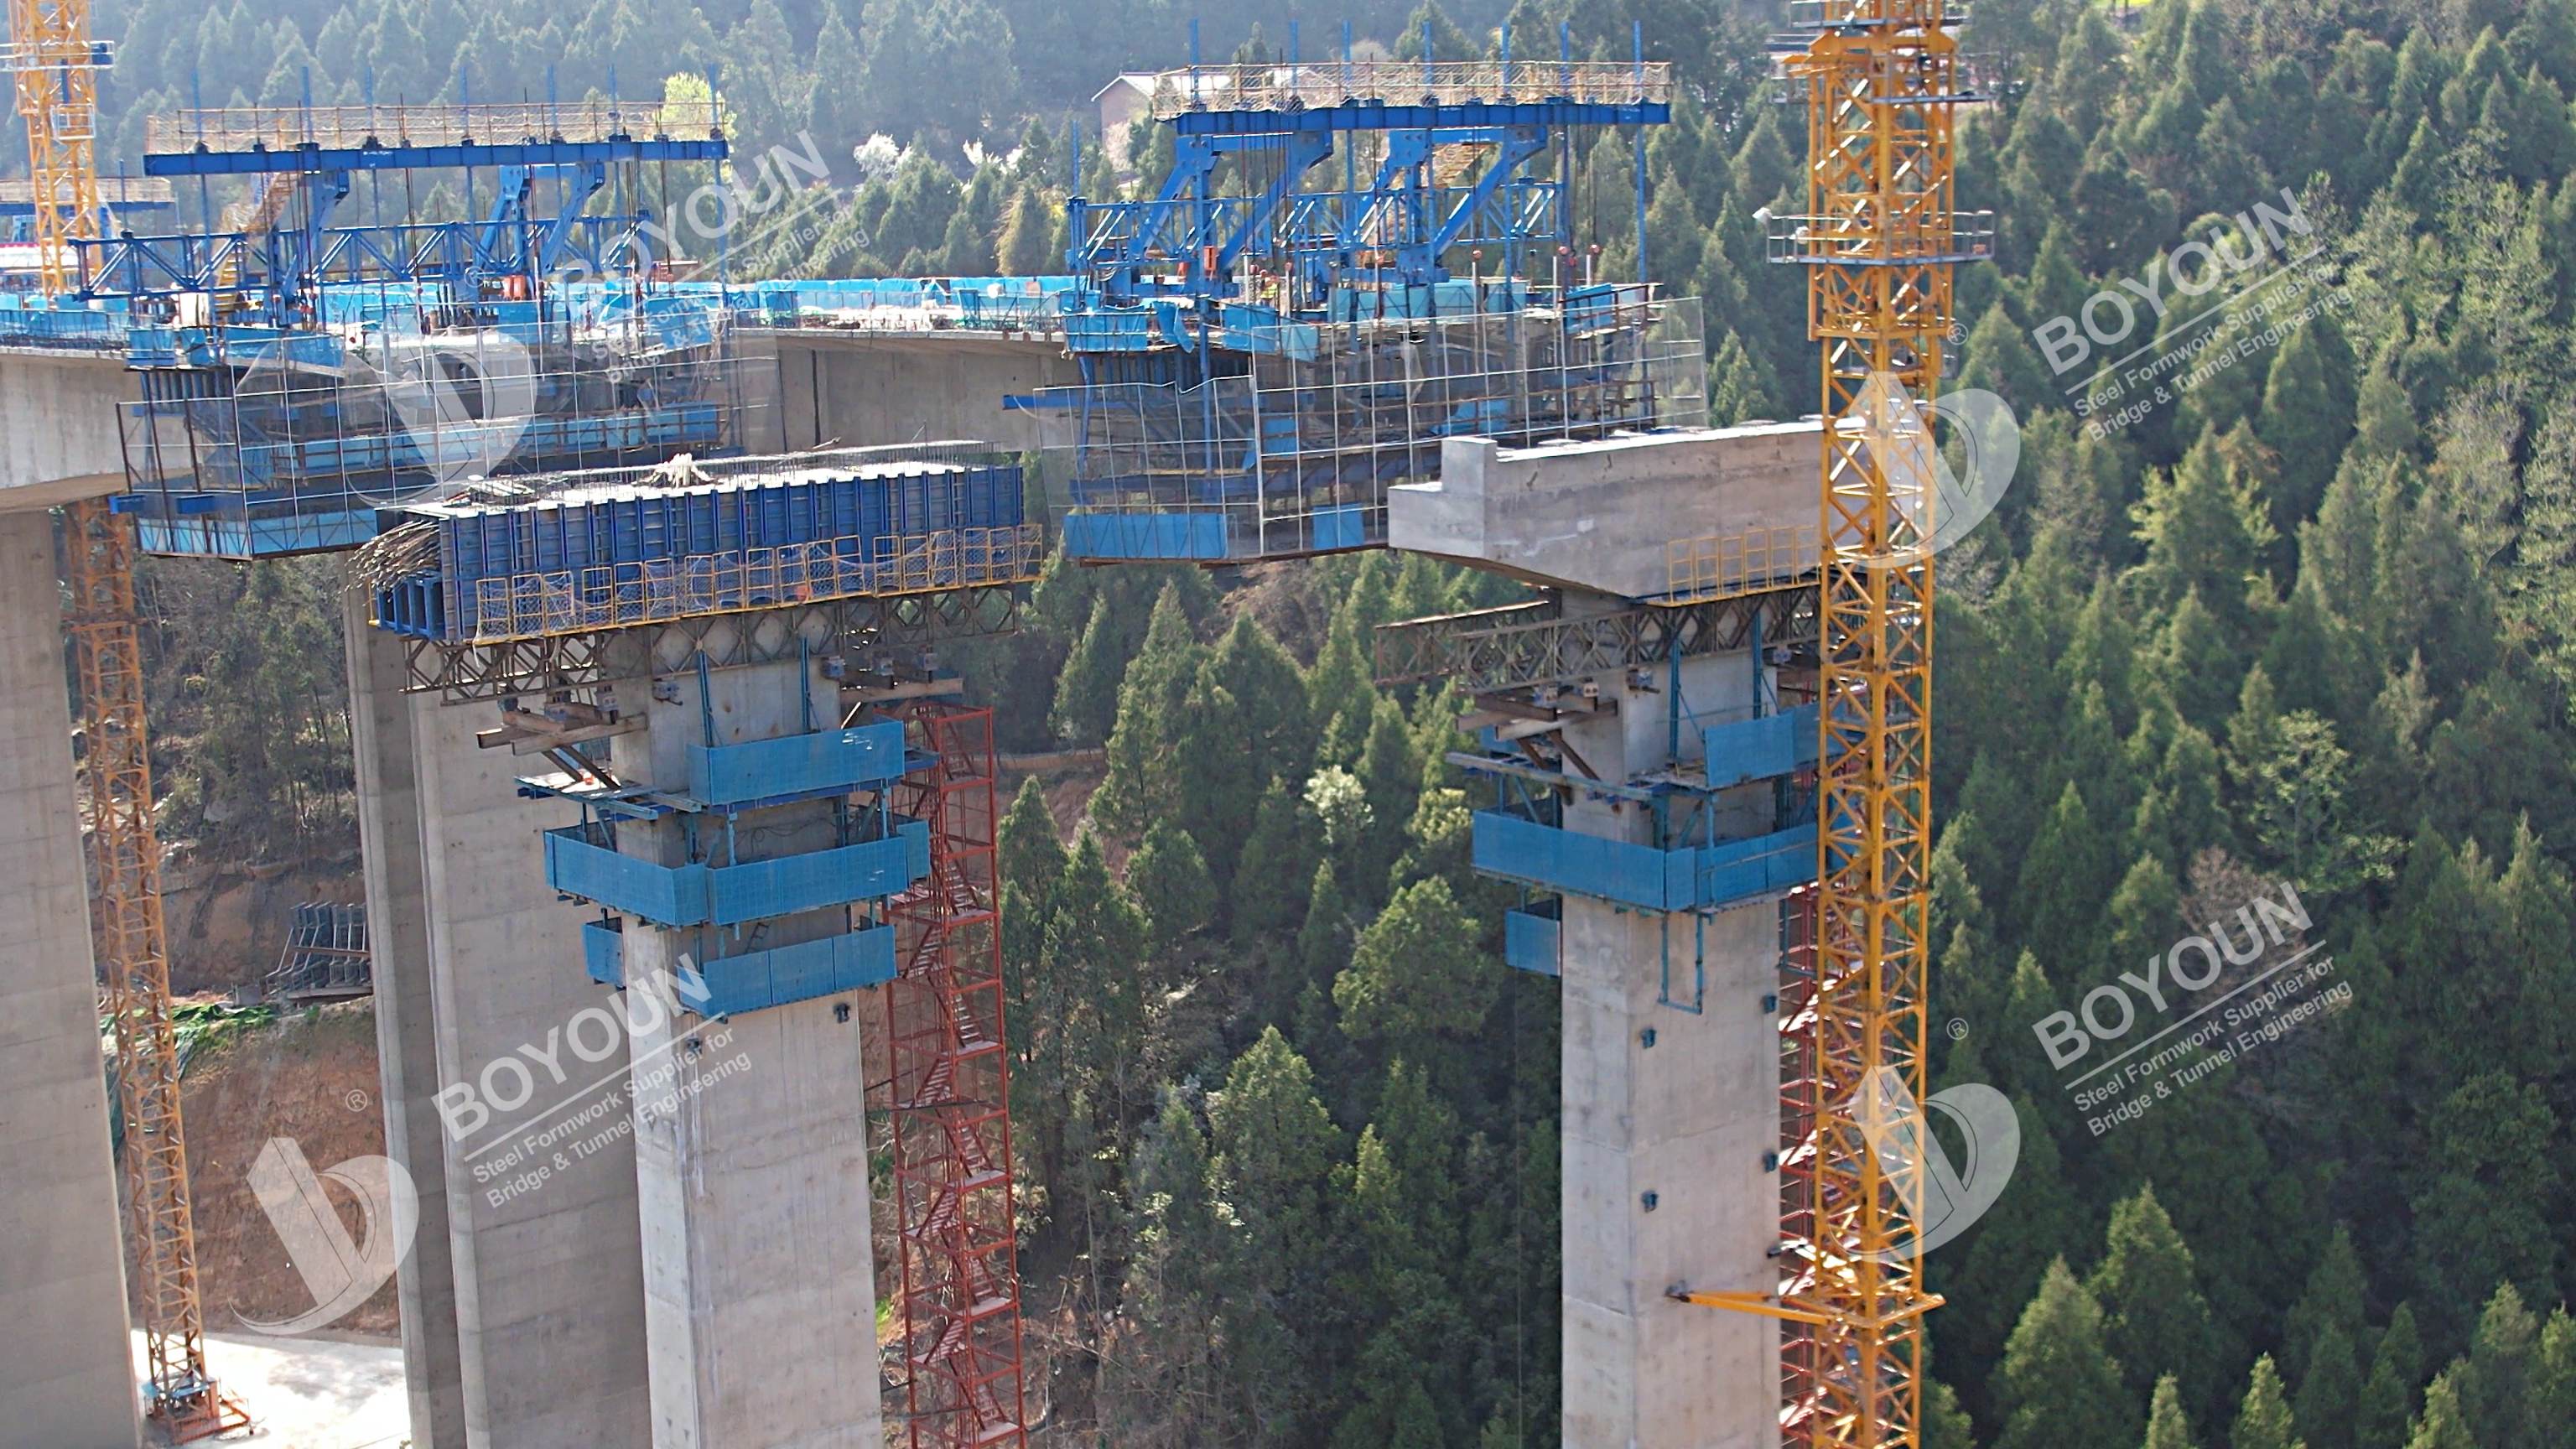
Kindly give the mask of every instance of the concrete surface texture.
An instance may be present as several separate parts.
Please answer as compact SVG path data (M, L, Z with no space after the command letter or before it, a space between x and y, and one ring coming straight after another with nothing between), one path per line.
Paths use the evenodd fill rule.
M1778 1273L1766 1254L1778 1235L1779 1182L1763 1158L1778 1142L1778 1036L1765 996L1777 990L1777 904L1764 901L1706 916L1635 911L1568 896L1562 905L1562 1104L1563 1442L1593 1449L1767 1449L1777 1441L1778 1329L1771 1319L1687 1305L1664 1296L1668 1287L1771 1290ZM1567 742L1606 779L1626 779L1667 765L1670 696L1609 675L1597 681L1619 710L1569 726ZM1741 712L1753 702L1754 661L1743 653L1694 659L1684 667L1681 697L1703 721ZM1652 821L1640 804L1581 798L1566 808L1568 830L1649 843ZM1736 791L1741 834L1767 829L1769 784ZM1697 754L1696 731L1684 728L1684 756Z
M1810 538L1818 525L1816 468L1821 424L1812 421L1642 435L1506 450L1486 438L1445 441L1438 482L1396 485L1388 491L1389 546L1493 569L1534 584L1582 589L1627 598L1647 598L1668 593L1667 547L1678 541L1778 528L1804 529Z
M705 1021L693 1015L629 1014L654 1449L877 1449L882 1446L862 1053L856 992ZM698 678L682 677L648 707L648 729L616 738L612 751L624 778L686 782L686 746L708 739L723 745L795 734L838 715L838 686L814 663L785 662L711 673L712 708L702 705ZM846 910L835 907L762 922L737 939L729 928L667 930L629 919L623 932L629 1002L652 981L709 954L791 944L846 930ZM779 858L832 845L834 802L816 800L744 813L731 827L743 860ZM620 830L621 849L675 864L682 860L679 819Z
M412 702L400 692L407 678L402 640L368 625L366 603L353 595L344 606L359 819L366 887L385 1153L410 1174L417 1196L395 1195L395 1211L416 1213L410 1252L397 1267L397 1288L409 1436L414 1449L467 1449L465 1405L442 1135L435 1103L439 1080Z
M411 1423L405 1387L403 1350L388 1344L336 1337L281 1338L208 1334L204 1344L210 1374L229 1391L251 1406L257 1421L254 1438L213 1442L251 1444L260 1449L403 1449ZM132 1345L138 1376L144 1362L143 1338L136 1333Z
M777 366L778 412L784 447L867 446L945 439L984 439L1006 449L1025 450L1041 446L1037 413L1004 409L1004 397L1079 382L1077 368L1058 341L961 336L905 337L860 333L800 332L779 334Z
M473 734L495 720L489 705L442 707L433 695L409 697L418 780L439 1079L454 1109L441 1122L467 1437L474 1449L599 1449L647 1442L642 1280L632 1144L621 1138L558 1167L536 1138L585 1114L621 1114L625 1104L623 1067L583 1061L565 1046L570 1021L593 1007L617 1010L617 996L586 977L577 935L581 917L546 885L540 831L573 820L568 807L534 804L516 795L514 779L530 762L504 749L478 750Z
M0 514L0 1165L0 1406L0 1445L8 1449L130 1449L137 1441L138 1384L126 1365L127 1300L79 822L75 810L68 698L50 520L42 510Z
M135 394L121 355L73 353L32 349L0 349L0 508L37 509L120 491L125 483L119 424L121 405Z

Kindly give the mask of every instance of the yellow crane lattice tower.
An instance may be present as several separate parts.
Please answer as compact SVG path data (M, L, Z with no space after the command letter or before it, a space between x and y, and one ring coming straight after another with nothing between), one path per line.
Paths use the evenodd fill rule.
M1821 0L1816 37L1788 69L1808 109L1807 215L1786 220L1787 257L1808 266L1810 335L1821 345L1823 431L1820 530L1820 872L1810 933L1811 986L1787 1044L1788 1164L1784 1222L1790 1268L1784 1291L1782 1443L1802 1449L1914 1449L1920 1438L1925 1316L1940 1300L1923 1289L1918 1228L1922 1198L1925 1002L1930 831L1933 444L1922 419L1937 390L1952 314L1952 264L1973 254L1954 213L1953 120L1961 95L1958 57L1943 0Z
M71 291L76 277L71 239L96 237L100 202L94 153L97 75L109 62L109 49L90 40L89 0L10 0L11 28L5 63L15 76L17 108L27 127L34 195L34 228L42 292L55 297Z
M131 525L95 499L66 508L65 551L73 651L83 699L88 853L94 877L93 934L115 1044L127 1187L129 1245L148 1358L146 1386L150 1412L178 1443L248 1425L246 1414L217 1389L207 1373L166 948L134 589Z

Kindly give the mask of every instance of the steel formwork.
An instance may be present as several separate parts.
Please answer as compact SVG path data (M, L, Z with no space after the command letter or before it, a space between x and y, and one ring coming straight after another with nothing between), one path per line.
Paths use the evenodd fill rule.
M996 761L991 710L926 699L907 707L914 745L929 761L896 787L897 810L931 825L931 875L888 903L898 934L898 976L888 986L891 1193L897 1221L905 1441L913 1449L1026 1443L998 898Z

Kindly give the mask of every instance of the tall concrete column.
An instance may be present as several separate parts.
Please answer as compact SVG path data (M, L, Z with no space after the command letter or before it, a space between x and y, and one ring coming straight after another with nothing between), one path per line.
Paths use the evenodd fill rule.
M1568 894L1561 905L1563 1442L1606 1449L1774 1449L1780 1396L1778 1324L1769 1318L1684 1304L1665 1296L1670 1286L1771 1292L1777 1283L1779 1181L1764 1157L1778 1145L1779 1036L1767 999L1777 990L1778 906L1770 900L1704 915L1632 909ZM1674 730L1666 676L1604 676L1594 681L1618 709L1566 727L1566 744L1606 781L1637 780L1675 762L1699 757L1697 730ZM1753 660L1742 653L1691 660L1681 679L1688 716L1713 721L1744 710L1752 701ZM1644 803L1584 797L1566 805L1566 830L1649 845L1652 820ZM1727 798L1721 833L1757 834L1769 827L1768 783Z
M497 721L490 705L443 707L430 695L409 699L418 784L445 1154L446 1187L466 1432L473 1449L624 1449L648 1442L642 1283L633 1145L623 1134L558 1167L542 1135L570 1121L625 1112L625 1078L567 1049L572 1018L618 1002L580 970L579 917L545 882L541 830L571 821L565 807L533 804L517 796L514 778L532 762L503 749L479 750L474 733Z
M429 942L418 761L401 639L370 627L364 604L353 598L344 612L359 820L367 897L373 992L387 1156L404 1167L417 1191L417 1203L396 1197L395 1211L415 1211L410 1253L398 1267L397 1286L413 1449L464 1449L468 1442L443 1142L434 1098L440 1085Z
M879 1399L863 1059L855 991L842 991L708 1022L695 1015L629 1010L654 1449L879 1449L884 1442ZM648 729L615 739L622 778L687 782L687 745L704 741L729 745L806 733L837 710L838 686L813 665L790 662L714 672L703 704L699 679L682 677L647 707ZM848 932L848 911L837 905L740 926L667 929L629 918L622 935L629 996L719 956L825 940ZM776 860L834 846L836 802L816 800L749 811L720 825L708 813L689 818L700 835L725 829L740 860ZM621 830L623 848L670 866L684 861L681 818Z
M98 1026L98 1000L70 743L70 716L50 520L41 509L0 514L0 1165L0 1406L0 1445L8 1449L132 1449L138 1438L138 1389L130 1341L120 1217Z

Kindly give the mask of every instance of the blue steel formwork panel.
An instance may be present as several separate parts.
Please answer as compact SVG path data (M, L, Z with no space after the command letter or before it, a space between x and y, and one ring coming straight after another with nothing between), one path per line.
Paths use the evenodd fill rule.
M1480 872L1548 889L1648 909L1666 910L1666 853L1651 847L1573 833L1498 811L1476 811L1472 823L1471 860Z
M1706 784L1714 789L1790 775L1817 762L1821 750L1819 708L1811 703L1769 715L1710 727L1703 731Z
M1506 811L1476 811L1471 839L1472 865L1482 873L1553 891L1649 910L1667 911L1722 908L1784 891L1815 878L1817 833L1812 823L1745 839L1668 850L1587 835L1541 824Z
M688 746L689 798L702 804L720 807L890 782L906 773L904 726L899 720L726 746Z
M1222 561L1228 557L1225 518L1219 513L1076 513L1067 514L1062 523L1064 546L1070 556L1087 559L1157 561Z
M1036 537L1026 529L1023 473L1017 466L916 463L845 470L805 469L676 489L628 487L527 505L436 506L416 510L437 532L437 568L399 581L378 596L380 626L443 641L615 627L669 617L872 592L917 592L1030 578L1036 569Z
M693 962L703 993L681 992L676 1002L681 1009L706 1018L768 1008L885 983L896 975L895 932L891 926L874 926L807 942ZM583 925L586 965L591 979L623 988L623 932L614 926L595 921Z
M1552 899L1508 910L1505 915L1505 962L1516 969L1553 977L1562 976L1561 920L1562 900Z
M622 950L623 940L622 921L589 920L582 925L582 940L586 972L591 980L621 990L624 986Z
M729 1014L784 1005L884 983L896 975L895 930L890 926L877 926L803 943L699 962L699 970L710 992L705 1002L691 1007L706 1015Z
M609 831L595 823L546 831L545 862L548 884L558 892L667 927L734 924L893 895L929 873L929 836L926 822L904 820L890 837L775 859L720 867L701 863L666 866L618 852Z

